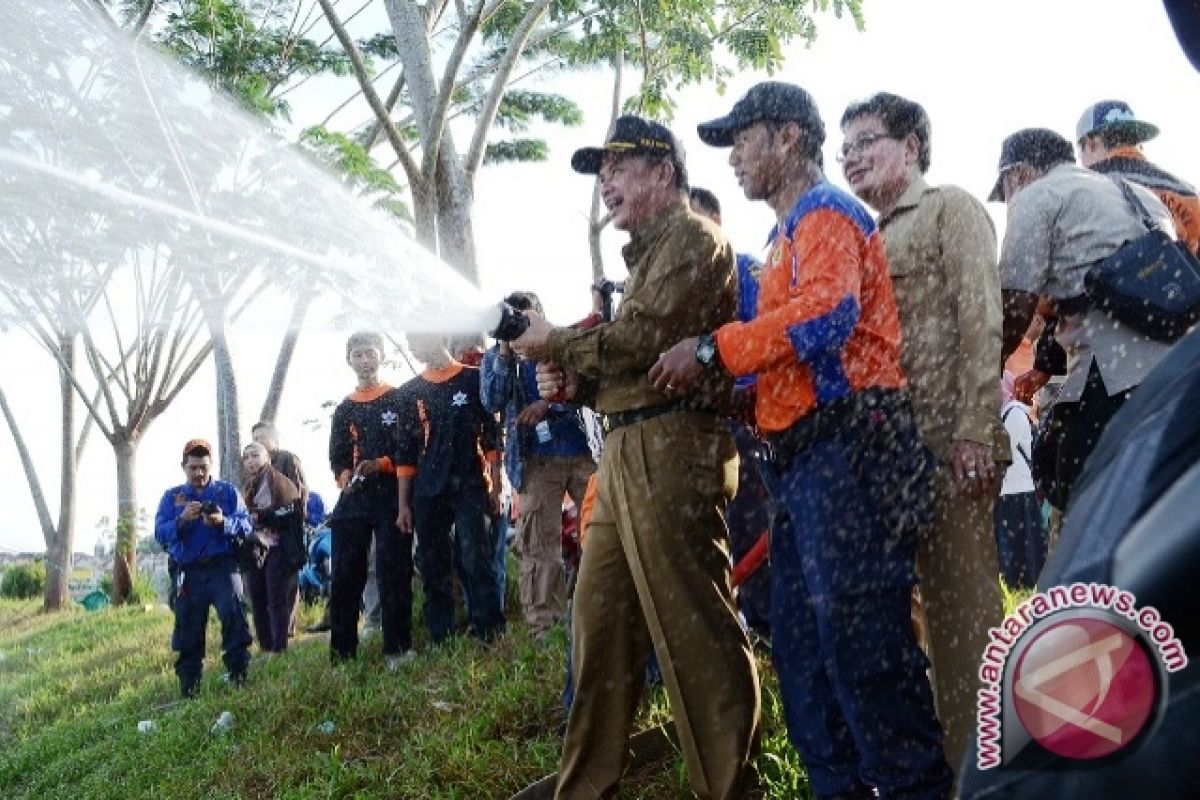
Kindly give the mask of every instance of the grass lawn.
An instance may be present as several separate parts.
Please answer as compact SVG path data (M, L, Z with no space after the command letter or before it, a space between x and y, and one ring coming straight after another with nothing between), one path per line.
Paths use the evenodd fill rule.
M172 615L160 606L42 614L38 602L0 601L0 798L153 798L505 798L557 768L565 635L558 630L542 645L531 641L520 623L510 622L510 633L490 650L463 638L419 658L396 674L384 671L378 638L366 644L356 662L336 669L329 667L326 636L301 637L286 655L267 660L256 656L247 685L239 690L222 683L217 621L210 622L204 681L199 699L179 703L169 647ZM765 745L757 765L768 797L808 797L803 771L783 732L773 674L763 660ZM625 798L689 798L682 762L677 755L628 777L621 791ZM661 690L651 695L639 726L663 720L669 714ZM214 720L227 709L235 720L228 732L210 733ZM137 730L140 720L153 720L158 730L144 734ZM322 732L322 723L333 723L332 733Z

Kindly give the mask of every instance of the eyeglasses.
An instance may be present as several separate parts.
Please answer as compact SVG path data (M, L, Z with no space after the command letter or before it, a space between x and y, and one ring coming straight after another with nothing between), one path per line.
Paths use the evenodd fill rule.
M879 140L891 138L888 134L878 133L866 133L853 142L847 142L842 145L836 156L836 160L841 164L853 154L864 152Z

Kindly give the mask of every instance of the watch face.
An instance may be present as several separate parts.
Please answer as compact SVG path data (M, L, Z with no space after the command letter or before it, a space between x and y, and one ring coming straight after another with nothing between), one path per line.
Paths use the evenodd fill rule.
M704 339L699 342L696 353L697 360L706 366L712 363L715 352L715 342L710 339Z

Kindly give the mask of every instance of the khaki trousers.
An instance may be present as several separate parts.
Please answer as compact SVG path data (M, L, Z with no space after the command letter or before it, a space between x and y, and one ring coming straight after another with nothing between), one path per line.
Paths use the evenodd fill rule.
M535 456L527 458L524 463L522 490L519 495L519 519L514 548L520 558L520 596L524 619L533 635L540 635L565 616L567 596L566 573L562 553L562 502L564 493L569 494L577 508L581 507L589 477L595 470L595 463L589 455L555 457Z
M935 518L921 533L918 546L919 598L923 613L926 649L932 664L932 678L937 714L944 731L944 752L957 777L976 723L976 700L979 684L978 671L988 639L988 628L1001 624L1003 611L994 533L993 511L994 497L990 495L974 500L958 494L950 467L940 465L935 476Z
M611 797L627 764L627 742L643 688L645 671L651 648L657 654L693 792L700 798L742 798L753 784L752 762L758 747L760 692L757 674L747 638L739 624L730 586L729 544L722 509L736 488L737 456L724 422L710 415L675 412L618 429L608 436L598 474L598 495L588 531L575 592L573 657L577 690L568 721L556 797L562 799Z

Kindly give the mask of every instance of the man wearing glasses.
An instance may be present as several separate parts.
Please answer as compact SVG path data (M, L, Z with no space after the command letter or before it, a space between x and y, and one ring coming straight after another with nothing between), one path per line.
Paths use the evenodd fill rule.
M921 532L918 549L919 592L925 623L939 718L944 728L946 759L957 769L974 730L978 658L988 642L988 626L999 624L1002 614L992 508L999 487L992 448L1001 440L999 373L1002 317L995 234L990 217L980 202L958 187L932 187L922 178L931 162L930 119L921 105L893 94L880 93L846 108L840 123L846 138L838 158L852 191L878 213L902 329L901 357L921 438L939 460L934 480L934 521Z

